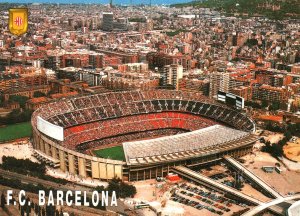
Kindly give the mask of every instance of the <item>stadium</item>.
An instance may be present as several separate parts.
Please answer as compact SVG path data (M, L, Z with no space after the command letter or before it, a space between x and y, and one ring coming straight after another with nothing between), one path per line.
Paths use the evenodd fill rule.
M107 180L118 177L126 181L135 181L149 179L167 175L171 167L181 165L192 167L216 160L225 155L236 157L243 156L249 152L257 138L253 133L256 129L253 121L243 113L209 99L201 94L177 91L163 90L152 91L142 90L134 91L114 92L88 95L58 100L43 106L34 112L32 117L33 135L33 145L36 157L50 165L72 174L96 179Z

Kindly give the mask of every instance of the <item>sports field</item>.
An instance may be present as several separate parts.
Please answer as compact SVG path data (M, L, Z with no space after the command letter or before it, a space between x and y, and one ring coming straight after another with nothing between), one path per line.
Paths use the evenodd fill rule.
M108 148L104 149L96 150L93 151L96 156L103 158L107 158L115 160L120 160L125 161L125 157L123 149L123 146L116 146Z
M0 142L2 142L16 139L26 137L30 137L32 134L32 130L31 123L29 122L23 122L25 123L21 123L10 125L8 125L4 127L0 127Z

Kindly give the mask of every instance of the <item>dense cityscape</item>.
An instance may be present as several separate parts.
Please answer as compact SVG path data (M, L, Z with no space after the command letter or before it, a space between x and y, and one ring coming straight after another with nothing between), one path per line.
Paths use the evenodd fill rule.
M92 215L226 215L285 215L294 216L300 214L300 144L300 34L299 3L283 1L253 1L254 3L213 0L171 5L156 5L149 3L142 5L90 4L28 3L24 4L0 3L0 186L1 202L0 215ZM88 199L93 200L94 191L103 192L107 191L111 204L116 193L118 206L103 205L93 206L62 205L38 205L38 190L45 190L49 200L53 189L57 196L58 190L86 192ZM13 35L10 8L28 8L28 30L21 35ZM17 204L7 205L7 190L12 188L16 192L13 197ZM21 189L27 192L22 206L17 194ZM23 25L22 21L15 19L15 25Z

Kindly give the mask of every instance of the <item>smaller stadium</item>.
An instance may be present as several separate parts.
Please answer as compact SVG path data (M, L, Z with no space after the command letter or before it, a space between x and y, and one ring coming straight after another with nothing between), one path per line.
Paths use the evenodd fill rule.
M136 90L134 91L114 92L99 94L87 95L65 99L61 99L43 106L34 112L31 123L33 128L33 143L36 157L52 166L79 176L107 180L118 177L126 181L133 181L149 179L168 175L170 167L184 165L189 167L196 166L217 160L226 155L237 157L243 156L249 152L257 138L253 133L255 129L255 124L248 116L223 104L218 103L200 94L187 92L164 90L150 91Z

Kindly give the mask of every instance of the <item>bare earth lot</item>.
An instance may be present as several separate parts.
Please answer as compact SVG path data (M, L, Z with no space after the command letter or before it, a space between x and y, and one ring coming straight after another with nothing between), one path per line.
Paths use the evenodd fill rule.
M281 164L281 169L284 171L280 174L276 173L278 172L269 173L265 173L261 168L263 166L273 166L276 164L274 163L279 163L276 159L271 156L270 154L262 152L257 152L256 155L248 155L243 158L247 160L245 164L248 169L265 181L269 184L273 186L277 191L283 195L287 195L290 192L300 192L300 172L294 171L290 171L286 169Z

